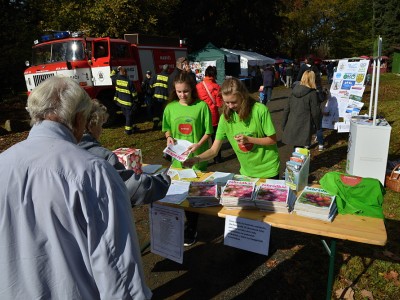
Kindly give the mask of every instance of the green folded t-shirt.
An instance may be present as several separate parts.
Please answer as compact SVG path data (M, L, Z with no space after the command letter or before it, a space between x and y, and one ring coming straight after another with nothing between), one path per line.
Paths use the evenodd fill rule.
M338 172L328 172L320 180L321 187L330 193L336 196L335 199L340 214L351 214L379 218L384 219L382 207L383 197L386 191L379 180L372 178L365 178L346 174Z

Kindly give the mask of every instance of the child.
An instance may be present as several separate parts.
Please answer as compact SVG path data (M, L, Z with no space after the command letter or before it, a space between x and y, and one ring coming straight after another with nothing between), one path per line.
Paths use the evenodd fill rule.
M193 78L189 73L183 71L174 78L173 85L174 89L170 95L168 103L164 111L162 129L165 133L167 144L175 143L175 139L186 140L193 143L189 148L190 156L198 155L208 149L208 140L213 131L211 114L207 104L203 101L199 100L197 95L196 84ZM196 242L198 213L185 211L187 221L185 227L184 246L188 246L192 245ZM192 165L194 169L205 171L207 167L207 161ZM173 159L172 167L183 168L182 163L177 160Z
M165 134L167 141L167 145L175 143L175 139L186 140L194 144L189 147L190 156L198 155L208 149L208 140L213 132L211 120L211 114L207 104L203 101L199 100L197 95L196 84L189 73L182 71L174 80L174 89L169 98L168 103L164 111L163 117L162 130ZM207 167L207 162L202 162L193 166L194 169L205 171ZM182 163L177 160L173 159L172 167L183 168Z
M278 151L276 137L276 133L269 110L266 106L249 97L249 93L243 83L239 80L235 78L230 78L225 80L221 87L221 93L225 104L223 114L220 118L216 135L216 139L210 149L203 153L185 161L184 165L189 166L193 164L208 160L216 156L222 145L223 140L228 139L240 163L240 174L253 177L278 179L280 161Z

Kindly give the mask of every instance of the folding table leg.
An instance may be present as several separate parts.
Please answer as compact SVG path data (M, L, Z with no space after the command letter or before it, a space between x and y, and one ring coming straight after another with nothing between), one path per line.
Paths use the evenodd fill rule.
M334 274L335 257L336 253L336 240L332 239L329 247L324 239L322 242L326 249L329 256L329 271L328 276L327 291L326 300L330 300L331 298L333 286Z

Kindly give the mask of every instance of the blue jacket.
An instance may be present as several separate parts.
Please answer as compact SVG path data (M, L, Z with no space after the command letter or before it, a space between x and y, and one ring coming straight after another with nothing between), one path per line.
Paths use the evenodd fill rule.
M132 205L148 204L161 199L164 198L168 190L170 184L170 180L169 176L162 174L154 175L136 174L131 170L127 170L123 164L118 159L115 153L106 148L102 147L100 143L95 138L89 134L84 134L79 144L80 147L87 150L96 156L107 160L117 171L124 181L129 193L131 204Z

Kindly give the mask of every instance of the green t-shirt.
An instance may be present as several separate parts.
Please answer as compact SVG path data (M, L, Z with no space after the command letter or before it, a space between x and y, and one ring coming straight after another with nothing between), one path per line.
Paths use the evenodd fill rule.
M190 105L186 106L179 103L180 102L176 100L169 103L164 110L162 126L162 131L170 131L173 138L177 139L186 140L195 143L199 142L204 135L205 134L213 134L213 129L211 119L211 114L207 105L204 101L196 100ZM209 149L208 143L206 142L193 153L189 156L196 156ZM193 166L194 169L205 171L207 167L207 162L202 162ZM172 167L183 168L182 163L177 160L173 159Z
M238 114L234 111L232 122L228 122L222 114L220 118L216 135L216 140L221 140L228 139L240 162L240 174L253 177L266 178L270 178L278 175L280 162L277 145L264 146L252 144L251 143L239 146L234 137L239 134L243 134L247 136L260 138L273 135L276 133L268 108L260 103L255 103L247 120L240 120Z
M370 178L364 178L341 173L339 172L327 172L320 180L321 187L330 193L336 196L335 200L340 214L352 214L379 218L383 219L384 217L382 209L383 197L386 191L378 179Z

